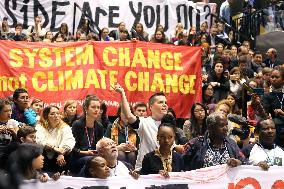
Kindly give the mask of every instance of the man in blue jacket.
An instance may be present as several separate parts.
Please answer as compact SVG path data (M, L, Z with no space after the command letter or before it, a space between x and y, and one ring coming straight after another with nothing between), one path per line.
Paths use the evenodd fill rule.
M27 90L22 88L19 88L15 90L13 94L13 99L14 103L12 107L12 114L11 118L16 120L21 123L31 126L35 126L36 122L37 122L36 118L36 114L34 110L29 107L29 96Z

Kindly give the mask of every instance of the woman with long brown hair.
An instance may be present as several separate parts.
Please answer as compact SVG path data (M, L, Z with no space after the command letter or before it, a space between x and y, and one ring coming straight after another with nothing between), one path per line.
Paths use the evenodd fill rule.
M103 127L101 123L97 121L100 115L101 108L101 103L99 99L94 95L88 95L84 101L83 106L84 115L79 119L75 121L72 125L72 131L76 142L73 150L72 163L72 167L71 171L77 174L87 161L95 155L96 151L96 143L103 137L104 131Z

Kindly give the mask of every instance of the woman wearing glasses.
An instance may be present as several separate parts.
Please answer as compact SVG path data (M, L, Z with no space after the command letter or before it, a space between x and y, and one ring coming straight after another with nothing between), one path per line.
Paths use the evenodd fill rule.
M71 128L66 123L62 121L62 117L57 106L50 105L44 108L39 122L36 126L36 142L44 146L44 152L45 160L43 170L51 172L58 172L67 171L68 163L70 159L70 153L73 148L75 144L75 140L72 134Z

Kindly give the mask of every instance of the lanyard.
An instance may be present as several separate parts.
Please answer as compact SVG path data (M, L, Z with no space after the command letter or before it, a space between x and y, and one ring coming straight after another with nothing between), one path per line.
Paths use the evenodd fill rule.
M94 139L94 126L92 129L92 134L91 139L90 139L87 127L85 125L85 130L88 142L88 149L91 149L91 146Z
M282 98L280 102L280 99L276 93L276 96L281 105L281 109L283 109L283 104L284 98L284 94L282 92Z
M125 126L125 138L127 144L128 142L128 126Z

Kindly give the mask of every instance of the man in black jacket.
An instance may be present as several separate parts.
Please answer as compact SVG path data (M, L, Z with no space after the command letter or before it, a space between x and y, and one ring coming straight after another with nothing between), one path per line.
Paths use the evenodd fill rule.
M274 67L282 65L283 63L282 64L278 58L277 60L277 50L274 48L269 48L267 51L266 56L267 54L267 58L264 61L265 66L267 67L274 68Z

